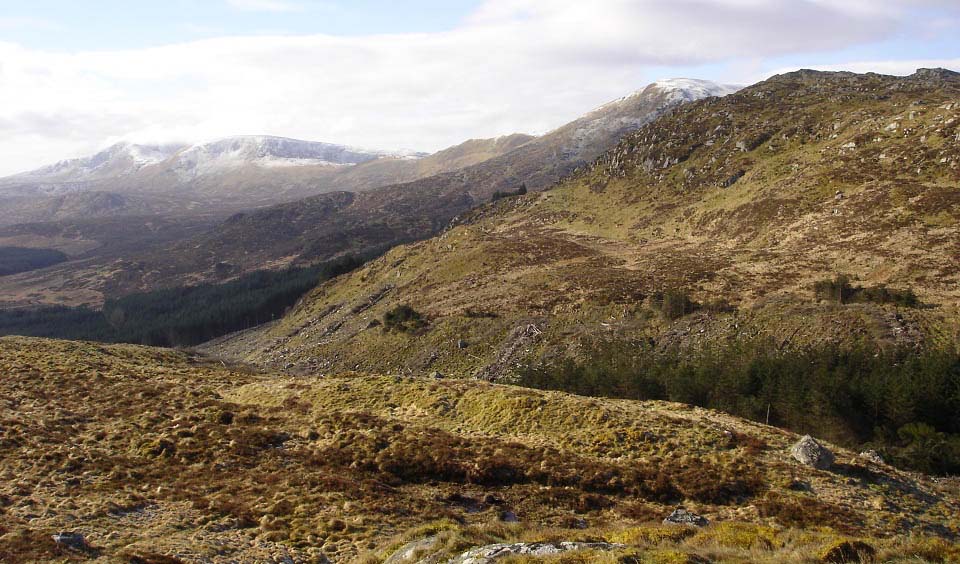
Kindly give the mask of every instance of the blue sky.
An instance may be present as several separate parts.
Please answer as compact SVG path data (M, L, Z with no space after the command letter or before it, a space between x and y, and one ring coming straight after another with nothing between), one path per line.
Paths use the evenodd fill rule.
M943 66L960 70L960 0L353 0L83 0L0 0L0 176L91 152L121 140L140 142L199 142L230 135L271 134L388 149L436 150L469 139L519 132L542 133L659 78L688 77L744 84L764 79L774 73L803 67L908 74L920 66Z
M416 0L290 1L266 0L232 3L226 0L170 0L143 2L132 0L2 0L0 15L0 38L36 48L63 50L97 50L147 47L222 35L303 34L365 35L387 33L434 32L452 29L475 9L479 1L447 0Z

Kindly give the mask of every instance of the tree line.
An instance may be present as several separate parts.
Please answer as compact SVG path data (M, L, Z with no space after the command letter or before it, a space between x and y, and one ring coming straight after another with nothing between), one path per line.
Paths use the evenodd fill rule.
M68 260L68 256L60 251L52 249L13 247L0 247L0 276L15 274L48 267Z
M844 348L834 345L784 351L771 341L760 339L689 351L661 351L650 343L597 342L578 360L568 359L555 363L529 366L519 371L519 383L530 387L568 391L576 394L621 398L669 400L711 408L823 438L853 448L876 448L890 462L929 473L960 473L960 357L954 351L902 349L882 351L866 347Z
M286 269L281 271L257 271L226 283L179 287L129 295L107 300L101 311L83 307L46 307L0 311L0 335L17 335L110 342L121 342L166 347L195 345L229 333L249 328L278 318L304 294L322 282L355 269L365 263L365 258L346 256L311 267Z

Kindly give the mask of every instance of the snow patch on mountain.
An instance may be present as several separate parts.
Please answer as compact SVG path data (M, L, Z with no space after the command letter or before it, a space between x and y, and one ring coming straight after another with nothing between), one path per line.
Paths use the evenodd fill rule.
M10 181L63 182L81 182L107 178L112 178L128 176L147 166L159 163L169 158L186 146L179 144L145 145L122 142L111 146L91 156L64 160L32 171L9 177Z
M651 121L667 110L680 104L692 102L712 96L724 96L737 91L741 87L730 85L726 85L704 80L676 78L660 80L628 95L603 105L574 122L577 126L565 151L570 154L576 154L582 151L583 147L614 132L624 133L638 128ZM652 111L649 107L650 102L656 104L658 109Z
M676 98L687 102L691 102L710 97L722 97L734 93L744 87L738 85L722 84L705 80L681 78L662 79L655 82L652 86L671 93Z
M639 90L601 106L590 113L597 113L611 110L623 105L633 99L646 95L652 95L656 93L665 93L668 98L668 103L683 102L692 102L711 97L722 97L734 93L743 88L742 86L717 83L712 81L697 79L673 78L671 79L661 79Z

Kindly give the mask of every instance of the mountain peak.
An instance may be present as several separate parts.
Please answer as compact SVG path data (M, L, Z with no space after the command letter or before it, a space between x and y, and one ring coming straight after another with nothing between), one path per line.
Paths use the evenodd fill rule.
M739 85L723 84L711 81L699 79L679 78L673 78L669 79L660 79L650 86L663 90L671 92L676 92L684 101L694 101L709 97L722 97L736 92L743 87Z
M11 178L51 182L60 182L64 181L77 182L90 181L105 178L129 176L146 166L156 164L169 158L184 148L184 144L136 144L126 141L120 141L90 156L62 160L35 170L19 174Z
M915 80L932 81L942 81L947 80L954 81L960 78L960 73L944 68L919 68L910 78Z

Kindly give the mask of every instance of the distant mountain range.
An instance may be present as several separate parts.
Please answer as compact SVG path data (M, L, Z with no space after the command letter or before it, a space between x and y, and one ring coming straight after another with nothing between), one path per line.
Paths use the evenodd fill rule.
M392 152L358 149L343 145L270 136L236 136L197 145L174 144L160 145L144 145L125 142L118 143L92 156L66 160L31 171L0 179L0 185L27 186L32 183L55 190L58 185L81 185L85 182L125 179L145 171L175 170L183 181L191 180L197 177L252 165L271 168L294 166L332 166L355 165L381 158L412 159L423 157L428 154L411 151Z
M361 254L434 235L459 214L490 201L495 193L544 190L612 148L622 136L691 100L733 92L737 88L694 80L679 79L660 82L605 105L564 126L539 137L516 135L488 140L472 140L430 156L412 155L373 156L324 146L302 147L277 140L267 143L228 141L201 148L181 149L163 161L142 167L115 184L124 194L110 197L99 191L82 192L83 198L119 198L121 202L89 202L89 210L111 210L101 215L124 215L121 209L137 209L140 216L159 213L148 205L136 206L137 198L168 198L164 213L179 216L203 211L254 208L278 198L294 201L238 214L210 230L168 246L149 247L134 256L109 254L91 262L62 264L52 269L3 281L13 295L39 294L46 300L83 290L83 295L112 295L170 285L227 279L257 269L309 264L350 253ZM344 162L371 159L348 167L341 164L266 166L262 163L292 163L306 159ZM45 245L56 248L63 235L49 235L56 229L27 227L26 231L44 231ZM0 230L0 245L7 236L23 242L25 227ZM71 221L72 228L101 233L91 225ZM292 197L305 191L320 195L302 199ZM78 209L66 217L84 217Z
M392 162L397 169L416 169L414 161L428 155L411 151L392 152L358 149L343 145L266 136L242 136L191 146L179 144L162 145L116 144L90 157L66 160L32 171L0 179L0 202L5 210L0 216L0 225L30 222L128 215L201 214L221 213L276 203L324 192L330 182L348 168L379 160ZM361 186L340 180L352 188Z

